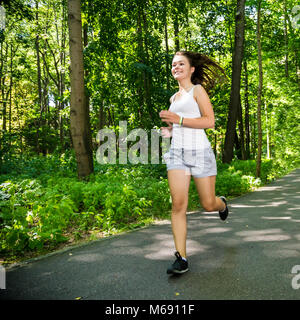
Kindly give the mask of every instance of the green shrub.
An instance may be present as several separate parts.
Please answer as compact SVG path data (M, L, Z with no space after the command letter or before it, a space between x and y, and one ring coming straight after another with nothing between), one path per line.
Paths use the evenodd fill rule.
M171 206L171 201L165 165L95 165L95 172L85 181L78 181L74 163L74 156L71 152L69 155L31 158L25 156L18 162L12 158L14 165L5 165L11 168L11 172L2 175L0 179L0 246L1 254L5 256L16 255L22 255L27 251L37 251L47 247L53 247L71 237L78 238L91 230L111 232L137 226L155 218L165 218L170 216ZM255 179L256 164L254 160L241 161L236 159L230 164L224 164L218 161L218 174L216 180L216 194L230 197L237 196L250 191L286 173L299 164L297 160L286 157L279 160L263 160L261 167L261 179ZM189 196L189 210L194 210L200 207L197 191L192 179Z

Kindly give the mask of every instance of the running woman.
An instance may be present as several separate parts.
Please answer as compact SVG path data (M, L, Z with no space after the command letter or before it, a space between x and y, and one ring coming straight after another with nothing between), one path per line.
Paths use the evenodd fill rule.
M170 150L164 156L168 172L168 180L172 201L172 208L171 223L176 253L175 251L176 260L167 270L167 274L182 274L189 270L186 252L186 241L187 231L186 214L188 203L188 195L191 176L193 176L201 204L206 212L218 211L221 220L226 220L228 213L226 197L215 197L215 184L217 172L216 159L204 129L215 127L214 111L207 92L214 86L216 77L224 73L223 69L208 57L202 54L188 51L177 51L173 58L171 71L174 79L178 81L179 89L170 99L171 104L169 110L160 111L161 120L167 123L169 127L161 127L162 137L172 137Z

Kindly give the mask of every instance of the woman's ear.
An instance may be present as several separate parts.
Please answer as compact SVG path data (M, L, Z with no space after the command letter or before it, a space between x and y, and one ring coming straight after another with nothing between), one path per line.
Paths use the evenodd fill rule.
M195 67L191 67L191 73L194 73L195 69Z

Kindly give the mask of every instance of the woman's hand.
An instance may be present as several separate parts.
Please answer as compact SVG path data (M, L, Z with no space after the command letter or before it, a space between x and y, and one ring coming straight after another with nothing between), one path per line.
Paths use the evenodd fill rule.
M172 111L163 110L159 113L159 117L160 116L162 121L172 123L178 123L179 125L180 117L180 116L175 113L171 112Z
M170 138L172 135L172 124L170 123L167 124L170 126L166 127L161 127L160 130L161 128L161 133L162 137L166 138Z

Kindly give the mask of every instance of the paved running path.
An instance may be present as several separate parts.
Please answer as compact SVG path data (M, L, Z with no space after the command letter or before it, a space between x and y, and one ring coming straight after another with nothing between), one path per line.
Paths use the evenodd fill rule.
M0 290L0 299L74 299L78 297L85 299L140 299L145 300L230 299L300 299L300 289L292 289L292 279L296 274L291 273L293 266L300 264L300 168L286 176L253 192L237 198L229 202L230 214L228 221L222 222L216 213L197 212L188 215L188 239L187 244L190 267L190 271L181 276L168 276L165 269L174 259L174 249L170 222L153 226L92 243L52 255L6 271L6 290ZM300 279L295 278L294 282L300 286Z

